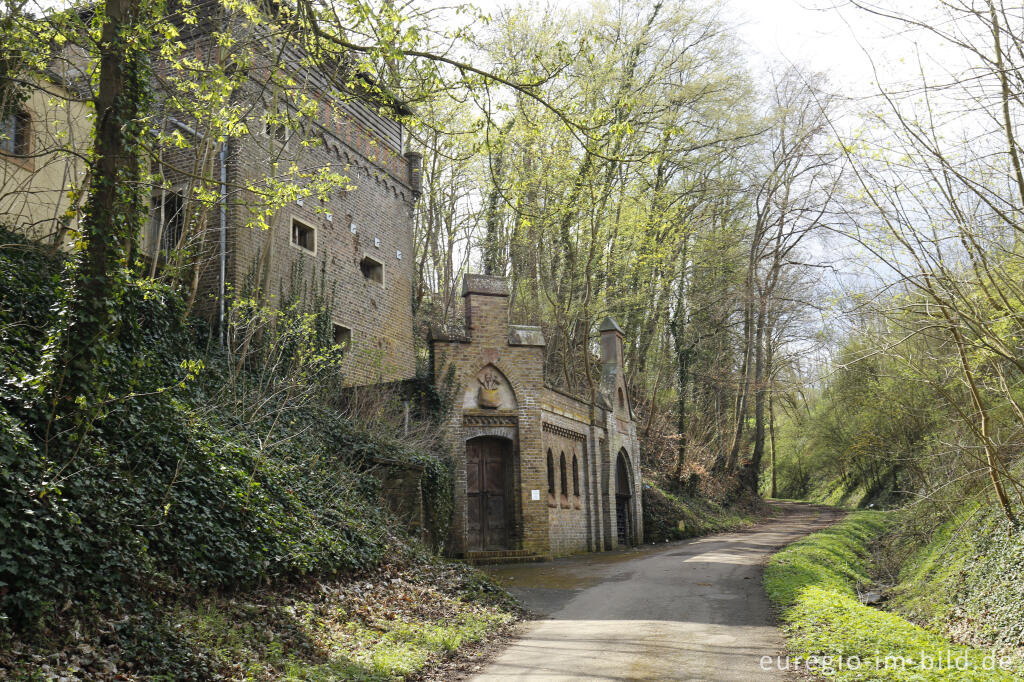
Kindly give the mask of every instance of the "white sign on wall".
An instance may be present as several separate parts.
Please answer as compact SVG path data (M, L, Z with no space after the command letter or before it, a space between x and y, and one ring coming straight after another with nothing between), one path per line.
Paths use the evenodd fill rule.
M535 501L539 501L540 499L540 490L531 490L531 500Z

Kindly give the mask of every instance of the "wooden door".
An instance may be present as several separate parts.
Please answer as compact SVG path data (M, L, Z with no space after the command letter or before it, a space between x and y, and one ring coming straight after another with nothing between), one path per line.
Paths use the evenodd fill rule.
M509 549L509 470L509 441L493 438L481 438L468 441L467 447L468 551L484 551Z

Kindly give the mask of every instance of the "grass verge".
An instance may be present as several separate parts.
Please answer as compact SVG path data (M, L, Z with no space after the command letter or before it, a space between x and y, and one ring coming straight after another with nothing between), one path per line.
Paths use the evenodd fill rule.
M189 679L358 681L371 682L438 676L445 677L475 643L486 641L503 632L520 619L521 612L511 597L479 572L460 563L424 559L409 565L385 564L373 573L345 581L318 581L230 595L211 595L164 605L156 622L146 613L103 622L95 628L60 640L0 641L0 678L18 680L68 679L167 680ZM169 655L191 663L176 674L153 673L164 667L159 660Z
M769 598L780 609L791 659L781 663L833 680L899 680L927 682L933 680L1020 680L1021 669L999 670L1000 658L989 651L956 645L943 636L918 626L897 615L862 604L858 599L857 588L871 584L869 544L885 532L891 520L885 512L856 512L834 526L794 543L772 557L765 571L764 585Z

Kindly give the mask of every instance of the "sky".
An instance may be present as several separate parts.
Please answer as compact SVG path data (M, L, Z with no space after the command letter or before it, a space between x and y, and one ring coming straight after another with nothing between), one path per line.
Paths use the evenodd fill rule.
M916 71L915 44L920 44L929 51L941 51L936 41L920 32L904 33L894 21L881 19L849 5L848 0L724 0L726 20L738 27L738 35L749 45L751 65L756 71L769 62L794 63L828 73L835 89L843 94L855 97L869 97L877 92L875 68L883 83L914 78ZM470 0L474 6L486 12L492 12L502 6L519 4L518 0ZM891 5L902 11L916 13L918 8L933 4L927 0L888 0ZM533 0L534 4L570 7L579 7L579 0ZM887 0L872 0L883 4Z

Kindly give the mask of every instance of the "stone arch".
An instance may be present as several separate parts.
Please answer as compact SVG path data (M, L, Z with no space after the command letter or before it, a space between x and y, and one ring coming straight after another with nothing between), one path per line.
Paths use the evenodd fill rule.
M580 485L579 470L578 457L576 453L573 453L572 460L572 473L573 493L574 497L580 497Z
M556 492L555 473L553 451L549 448L546 455L546 467L547 475L548 493L552 498Z
M614 478L615 506L617 543L621 545L631 545L636 544L635 532L637 525L634 513L635 504L634 495L634 476L629 455L623 447L616 456Z

